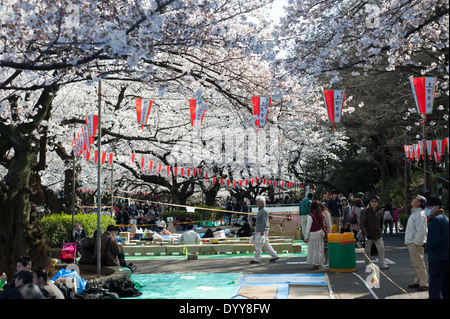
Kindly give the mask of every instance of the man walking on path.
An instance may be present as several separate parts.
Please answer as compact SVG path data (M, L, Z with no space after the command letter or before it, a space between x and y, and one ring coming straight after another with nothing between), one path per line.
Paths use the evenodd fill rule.
M411 214L408 220L405 232L405 245L407 246L409 253L411 266L414 272L414 283L408 286L411 288L417 288L419 292L428 290L428 280L425 262L424 259L424 248L423 246L426 241L427 233L427 219L424 210L426 202L426 198L418 194L411 202L412 209Z
M312 193L308 193L308 195L301 201L299 209L300 216L301 220L301 224L302 238L303 240L306 230L307 219L309 212L310 214L310 208L312 201L313 195Z
M363 237L365 240L365 252L366 258L365 262L367 266L370 262L369 258L372 245L374 243L378 251L379 264L379 268L383 270L390 268L386 264L384 259L385 255L384 250L384 243L382 238L383 220L383 214L381 210L378 205L379 200L378 196L370 196L369 206L363 211L361 218L360 226Z
M261 196L256 197L256 202L259 209L256 219L255 230L254 239L253 237L255 248L255 253L252 261L250 261L251 264L260 263L261 261L261 254L262 248L265 248L272 258L269 261L273 262L279 259L279 257L276 253L271 245L270 245L268 237L269 231L269 216L267 210L264 208L265 204L265 198Z

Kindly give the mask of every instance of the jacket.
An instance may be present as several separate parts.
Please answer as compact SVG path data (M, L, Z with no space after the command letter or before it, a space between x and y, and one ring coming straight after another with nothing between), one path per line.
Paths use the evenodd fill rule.
M360 222L360 228L362 233L364 237L369 239L374 240L378 239L382 237L383 221L383 214L380 208L378 206L375 212L373 210L370 206L362 211Z
M428 262L449 261L449 221L448 217L444 214L440 214L430 219L430 222L428 226L428 234L427 241L424 246L426 251L428 254Z
M406 228L405 233L405 245L412 244L418 245L422 245L426 242L427 232L427 219L424 212L423 208L413 208L410 216L408 219Z
M0 293L0 299L45 299L45 297L38 286L32 283L28 283L17 287L6 289Z
M301 201L300 205L299 210L301 216L308 215L310 212L310 206L312 202L312 199L308 197L306 197Z
M103 266L118 266L120 265L118 257L120 250L119 245L116 238L112 236L110 232L106 231L101 235L101 257L104 262ZM95 248L93 256L94 258L94 262L96 265L97 251L97 241L95 241Z
M342 212L342 207L340 199L336 198L337 199L329 199L326 204L326 206L329 210L331 214L331 217L340 217L343 215Z
M263 207L259 209L258 212L256 219L255 228L255 232L264 232L269 229L269 215L267 211L264 207Z

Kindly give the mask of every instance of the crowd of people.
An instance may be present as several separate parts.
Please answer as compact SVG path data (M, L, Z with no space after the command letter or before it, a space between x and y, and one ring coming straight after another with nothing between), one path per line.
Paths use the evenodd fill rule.
M309 193L302 201L299 208L303 238L308 244L307 263L311 264L311 270L318 269L327 265L327 234L332 232L334 226L337 232L353 232L355 236L355 245L364 247L365 261L366 265L370 263L370 258L373 254L373 248L378 256L379 269L385 270L389 268L385 261L383 235L393 234L393 225L397 234L399 233L399 219L402 209L390 204L380 205L380 198L375 195L359 193L356 197L347 199L333 190L330 198L324 197L322 201L313 199L313 194ZM411 202L412 210L405 229L405 244L408 249L410 257L410 263L414 273L414 282L408 287L420 291L429 291L429 299L449 299L449 227L448 218L445 214L440 198L436 195L424 194L429 196L418 195ZM425 263L425 253L428 253L428 275Z
M47 270L42 267L38 267L32 270L32 265L30 257L26 256L21 256L16 262L16 272L13 277L12 281L8 284L6 275L1 276L0 280L3 280L7 283L1 288L3 288L0 292L0 299L65 299L65 298L61 290L57 287L53 281L49 280Z

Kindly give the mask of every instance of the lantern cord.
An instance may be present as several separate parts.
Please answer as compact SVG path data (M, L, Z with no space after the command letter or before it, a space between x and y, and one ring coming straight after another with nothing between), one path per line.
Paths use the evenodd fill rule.
M423 114L423 117L424 119L420 126L422 127L426 121L427 119L427 118L426 114Z

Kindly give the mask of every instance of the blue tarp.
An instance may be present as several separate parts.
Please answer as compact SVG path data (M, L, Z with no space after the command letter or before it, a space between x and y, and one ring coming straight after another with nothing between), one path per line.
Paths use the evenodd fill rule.
M75 277L76 279L76 290L79 295L85 288L87 282L79 276L77 272L73 270L62 269L57 273L56 273L52 280L55 281L59 278Z

